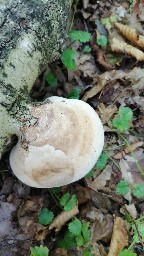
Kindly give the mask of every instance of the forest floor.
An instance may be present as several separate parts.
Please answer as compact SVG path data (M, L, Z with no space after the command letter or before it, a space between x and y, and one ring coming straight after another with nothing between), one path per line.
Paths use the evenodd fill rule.
M32 188L21 183L11 172L8 159L9 152L5 154L0 168L0 256L47 256L47 246L50 256L71 256L76 255L93 256L129 256L144 255L144 123L144 4L143 0L116 0L98 1L92 0L74 1L69 22L69 30L74 31L74 35L70 36L67 41L65 47L74 51L75 58L69 58L69 62L64 66L60 59L50 64L37 80L32 91L32 99L41 100L53 95L61 96L67 98L77 98L86 102L95 109L103 123L105 134L105 142L103 152L97 163L91 171L88 176L72 184L53 189L40 189ZM68 212L65 207L68 202L71 211L78 205L79 212L75 217L75 212L72 213L72 218L65 224ZM55 215L59 217L60 229L53 221ZM78 34L77 30L91 33L91 39L87 33L82 35ZM54 228L49 229L50 223L54 223ZM70 63L75 66L71 69L68 67Z

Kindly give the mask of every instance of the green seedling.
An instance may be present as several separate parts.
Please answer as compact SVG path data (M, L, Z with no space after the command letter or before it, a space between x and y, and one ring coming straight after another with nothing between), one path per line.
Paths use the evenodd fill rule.
M53 212L50 211L46 208L42 208L38 216L38 219L39 223L43 225L47 225L51 223L54 218L54 216Z
M129 188L127 183L126 180L122 179L124 180L121 180L118 184L116 188L116 192L121 195L125 195L129 192Z
M96 166L97 169L102 170L104 169L107 163L109 158L107 154L103 152L102 153L98 159L95 166Z
M83 52L86 53L87 53L91 52L91 48L87 45L83 48Z
M76 67L75 61L77 53L76 55L76 51L75 51L70 48L66 48L62 53L61 59L63 64L64 64L66 68L70 70L74 70Z
M45 246L41 245L39 247L37 246L36 245L33 249L31 246L30 250L30 254L31 252L30 256L48 256L49 254L49 249Z
M68 35L71 39L75 41L79 41L83 43L89 42L91 35L91 34L85 31L81 31L75 30L74 31L70 31L68 34Z
M120 107L119 111L118 112L119 117L118 118L114 118L113 121L113 125L119 132L123 132L122 133L127 131L130 127L131 121L132 123L133 114L132 110L128 107Z
M121 180L118 184L116 188L117 193L121 195L126 195L129 191L129 187L126 181L127 180L122 179L124 180ZM138 198L144 198L144 185L142 184L137 184L133 187L135 188L131 188L133 195Z
M68 94L67 98L70 99L79 99L80 97L80 90L77 86L77 88L72 89Z
M59 242L59 246L67 250L71 248L73 248L73 249L77 247L82 249L82 255L86 256L91 256L91 248L89 245L85 248L82 247L86 246L90 241L90 236L89 223L82 223L78 218L74 218L74 220L68 224L68 230L65 234L64 239L63 239Z
M55 89L57 85L57 79L54 75L53 73L49 72L45 77L45 79L48 83L51 88Z
M71 196L69 195L71 194L67 193L63 195L59 202L60 202L60 205L64 207L64 211L71 211L77 203L77 199L75 194Z

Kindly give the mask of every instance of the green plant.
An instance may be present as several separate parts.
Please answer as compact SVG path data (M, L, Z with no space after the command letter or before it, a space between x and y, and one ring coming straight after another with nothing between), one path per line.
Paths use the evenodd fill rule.
M129 187L126 181L124 180L125 179L121 180L118 184L116 188L117 193L121 195L126 195L129 191ZM142 184L137 184L133 187L131 187L132 192L135 197L140 198L144 198L144 185Z
M103 170L105 167L108 161L109 157L105 152L102 152L95 165L93 168L85 177L92 177L94 175L95 167L99 170Z
M126 249L122 251L121 251L118 256L137 256L135 252L134 254L131 250Z
M83 52L86 53L87 53L91 52L91 48L87 45L83 48Z
M62 53L61 58L62 62L65 66L67 68L70 70L74 70L76 67L75 60L76 56L76 52L70 48L66 48Z
M68 94L67 98L70 99L79 99L80 97L80 90L77 86L76 88L72 89Z
M62 53L61 58L62 62L65 66L66 68L70 70L74 70L76 67L75 61L76 57L77 56L76 51L73 50L69 47L65 49ZM91 34L85 31L83 31L73 30L68 33L68 35L71 39L75 41L75 40L79 41L83 43L88 42L90 40Z
M120 107L118 113L119 117L118 118L114 118L113 121L113 125L119 132L123 132L122 133L127 131L130 127L131 122L133 117L133 113L131 109L128 107Z
M133 8L133 4L134 0L129 0L129 4L130 4L129 8L129 12L131 15Z
M121 180L118 184L116 188L116 192L121 195L125 195L129 192L129 188L127 183L126 180L122 179L124 180Z
M75 194L71 196L70 195L69 193L65 193L60 200L61 201L59 201L61 206L63 206L65 211L71 211L73 208L77 203L77 199Z
M95 166L96 166L97 169L102 170L104 169L108 161L108 157L109 158L107 154L104 152L102 152L102 153L98 159Z
M121 133L128 131L128 130L130 127L131 122L132 122L133 115L133 111L128 107L120 107L119 111L118 112L119 116L118 118L114 118L112 124L113 122L113 126L117 129L113 131L116 132L121 139L125 142L129 149L129 151L130 151L136 165L142 176L144 176L144 172L138 162L136 158L135 157L134 153L128 141L127 140Z
M55 87L56 89L57 83L57 79L52 72L49 72L45 77L45 79L48 83L50 87L54 89Z
M49 249L45 246L41 245L39 247L37 246L36 245L33 249L31 246L30 250L30 254L31 252L30 256L48 256L49 254Z
M40 224L45 225L47 225L51 223L54 217L54 216L53 212L50 211L46 208L42 208L38 216L38 220Z
M74 31L70 31L68 34L68 35L71 39L75 41L79 41L83 43L89 42L91 35L91 34L85 31L72 30Z
M140 184L138 184L134 187L133 192L134 196L138 198L144 198L144 185Z
M74 248L73 249L77 247L77 249L80 248L82 249L82 255L87 256L91 256L91 247L89 246L90 238L90 234L89 223L86 222L82 223L78 218L74 218L74 220L69 223L68 226L68 230L65 234L64 238L59 242L59 246L67 250L70 248Z

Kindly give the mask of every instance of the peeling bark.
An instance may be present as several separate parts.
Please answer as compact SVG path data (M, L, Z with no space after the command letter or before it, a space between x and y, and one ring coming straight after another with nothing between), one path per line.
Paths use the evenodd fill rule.
M46 64L59 56L59 50L62 46L65 36L66 27L69 9L70 0L23 0L1 0L0 5L0 119L2 122L0 132L0 155L2 154L6 139L13 134L19 134L19 128L28 125L34 125L36 121L30 114L28 105L30 102L28 95L36 79Z

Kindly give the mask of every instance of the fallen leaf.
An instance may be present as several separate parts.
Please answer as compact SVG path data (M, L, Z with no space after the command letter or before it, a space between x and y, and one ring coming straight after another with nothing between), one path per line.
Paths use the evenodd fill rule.
M130 205L125 204L125 208L126 208L130 215L133 219L136 219L138 214L135 206L133 202L132 204L128 204Z
M102 221L96 220L95 221L91 228L91 233L92 239L91 237L91 242L102 240L102 241L107 242L110 240L112 234L113 224L113 220L112 215L108 214L107 214L103 216L103 220Z
M115 221L114 219L114 223L112 237L109 250L108 256L118 256L119 252L126 246L128 245L128 236L127 231L125 227L125 223L123 219L119 217L116 217Z
M123 158L125 155L125 154L129 154L130 152L130 150L128 146L126 147L125 147L123 151L119 152L113 156L113 158L118 160L119 159ZM142 146L143 146L144 142L140 141L139 142L135 142L131 144L130 145L131 149L134 151L138 148Z
M100 103L98 107L99 112L100 116L101 119L103 124L105 124L109 122L109 121L112 117L117 111L117 109L116 105L105 106L103 103Z
M55 218L51 224L50 223L49 230L50 230L54 228L57 230L55 231L59 231L63 226L68 221L73 217L79 213L78 207L77 205L70 211L63 211Z
M124 53L129 55L135 58L136 58L137 61L143 61L144 59L144 53L140 50L135 47L131 46L131 45L126 43L126 42L121 41L116 38L113 38L111 43L111 47L112 51L119 53Z
M121 32L124 37L125 37L136 46L141 48L144 49L144 39L143 35L139 35L136 30L136 29L130 27L121 23L115 23L115 27Z
M99 176L92 181L91 178L86 178L86 183L87 181L88 187L89 187L94 190L95 190L95 191L103 188L104 187L105 187L107 181L110 180L112 172L112 169L110 165L107 165L103 171L101 172Z

